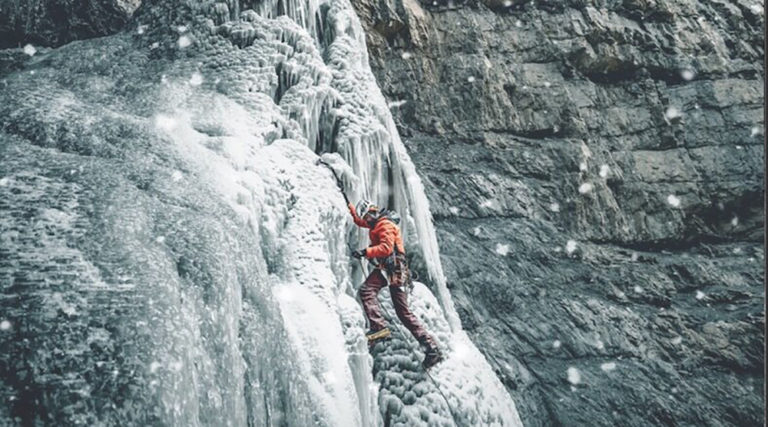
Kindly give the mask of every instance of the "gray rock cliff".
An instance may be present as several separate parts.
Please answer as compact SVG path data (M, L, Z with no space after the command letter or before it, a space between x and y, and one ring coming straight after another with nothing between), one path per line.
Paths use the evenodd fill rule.
M759 425L763 423L764 262L763 9L761 3L744 1L575 1L422 3L416 0L359 0L354 3L366 26L372 65L408 147L426 183L449 282L465 327L511 391L526 425Z

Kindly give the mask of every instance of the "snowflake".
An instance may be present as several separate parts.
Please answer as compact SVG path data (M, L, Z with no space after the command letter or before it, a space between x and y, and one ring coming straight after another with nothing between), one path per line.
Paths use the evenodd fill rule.
M524 25L523 24L521 20L517 20L515 23L515 26L519 28L520 28Z
M750 137L754 137L759 135L762 133L760 128L757 126L755 126L751 128L751 130Z
M23 48L23 52L28 55L30 56L34 56L36 54L37 50L34 46L30 44L26 44Z
M0 179L0 187L3 187L8 185L9 181L10 181L8 177L2 177L4 178Z
M579 170L582 171L587 171L588 167L586 163L587 162L581 162L579 165Z
M158 243L163 243L165 241L165 237L163 236L159 236L154 240Z
M198 86L202 84L203 82L203 75L198 72L194 72L191 76L190 80L189 81L190 85L194 86Z
M160 43L159 42L155 42L150 45L150 49L157 49L160 45Z
M682 343L682 338L681 336L677 336L671 340L671 343L675 345L678 345Z
M557 340L555 340L554 342L553 340L552 347L555 349L559 349L561 346L561 341Z
M467 78L467 81L471 83L475 81L475 78L472 76L471 76Z
M500 255L505 256L508 254L509 250L509 245L507 244L503 244L497 243L495 250L496 253Z
M177 29L179 33L183 33L187 31L188 29L188 27L183 25L179 26L178 25Z
M576 250L577 246L577 242L573 240L568 240L566 244L566 252L569 254L571 254Z
M391 108L398 108L407 103L407 101L405 100L399 100L397 101L393 101L388 103L388 107Z
M508 8L512 6L513 4L514 3L510 0L506 0L503 2L503 6Z
M10 330L12 325L10 321L3 319L5 320L0 321L0 330L5 331Z
M159 362L155 361L150 364L150 373L154 373L162 366Z
M473 233L475 236L479 236L481 232L481 231L480 227L476 227L473 229Z
M449 208L449 212L454 215L457 215L459 213L459 209L456 207L453 206Z
M590 183L584 183L582 184L581 184L578 190L580 194L586 194L590 192L593 189L593 185Z
M145 25L138 25L137 28L137 34L142 35L146 30L147 26Z
M176 182L180 181L183 177L182 173L179 171L174 171L171 177L174 182Z
M493 200L484 200L480 205L481 207L486 208L492 208L494 203Z
M604 164L600 166L599 176L603 178L605 178L609 175L610 171L610 167L608 165Z
M182 35L178 40L178 44L179 48L183 49L189 47L192 43L192 42L191 38L185 35Z
M634 292L639 294L644 292L643 288L637 285L635 286L634 287Z
M666 109L665 114L665 118L668 120L673 120L681 117L681 113L680 112L676 107L671 106Z
M634 262L638 260L639 258L639 257L638 253L634 252L631 256L631 260Z
M581 381L581 377L580 373L578 369L574 367L569 367L567 370L567 381L573 385L578 385Z
M612 362L609 362L601 364L601 369L606 372L608 372L612 371L616 369L616 363Z
M412 53L408 52L403 52L401 55L402 59L407 60L411 58L412 57Z
M558 212L560 211L560 207L558 203L555 202L550 205L549 208L552 212Z
M685 69L680 72L681 77L685 80L687 81L691 81L695 77L695 73L693 70L689 69Z
M730 224L734 227L738 226L739 222L739 220L737 216L734 216L731 221Z
M674 194L670 194L667 198L667 202L673 207L679 207L681 202L679 198L675 195Z
M161 114L158 114L154 120L155 126L160 129L166 131L170 131L176 127L177 123L175 119L169 116Z
M545 81L544 84L545 87L548 88L551 86L551 83L547 81Z
M702 300L706 296L702 291L698 290L697 289L695 298L698 300Z
M750 9L753 13L758 14L763 14L764 12L764 7L759 4L754 4L750 6Z

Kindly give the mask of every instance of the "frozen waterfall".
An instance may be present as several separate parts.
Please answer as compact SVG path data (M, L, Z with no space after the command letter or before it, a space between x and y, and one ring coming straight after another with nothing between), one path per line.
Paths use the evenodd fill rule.
M56 273L39 293L10 288L29 299L23 314L9 316L10 327L38 332L17 353L42 379L16 379L42 384L33 394L56 397L42 420L86 424L402 426L431 425L521 425L515 405L493 370L462 329L445 282L426 194L368 65L364 33L349 0L201 1L148 0L137 13L134 32L68 45L41 58L35 74L15 74L6 79L8 91L0 95L0 131L14 134L0 143L3 209L9 212L0 223L5 250L0 273L26 268ZM420 368L421 349L396 319L386 290L379 296L394 328L393 340L370 354L365 341L365 317L355 295L365 272L348 254L368 242L366 234L354 227L330 170L316 163L321 154L347 169L344 180L351 199L366 197L400 212L407 250L421 255L428 271L427 285L417 282L410 305L447 354L446 360L433 369L434 384ZM61 366L44 355L23 353L33 347L64 349ZM48 163L65 171L58 175L46 172ZM30 217L30 207L41 207L41 215ZM27 276L6 283L27 284ZM90 405L71 396L89 396ZM85 373L66 370L85 365Z

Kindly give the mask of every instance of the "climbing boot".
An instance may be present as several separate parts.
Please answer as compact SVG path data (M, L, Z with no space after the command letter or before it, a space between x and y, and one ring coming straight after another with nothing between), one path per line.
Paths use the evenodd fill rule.
M426 370L428 370L444 360L444 357L441 351L436 347L428 349L425 353L425 357L422 363L422 367Z
M424 349L425 357L422 363L422 367L427 370L444 360L444 356L443 355L436 343L432 337L428 337L418 340Z
M368 340L369 348L373 348L374 344L380 341L389 340L391 337L391 332L389 328L386 327L378 330L371 330L366 333L366 336Z

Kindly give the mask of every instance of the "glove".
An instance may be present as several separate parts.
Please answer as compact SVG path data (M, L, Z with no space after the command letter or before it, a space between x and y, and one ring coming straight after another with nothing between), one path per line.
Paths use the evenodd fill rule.
M358 259L362 258L366 256L366 248L354 251L353 251L351 255L356 258Z
M350 212L354 217L356 214L355 206L350 202L349 204L348 202L348 208Z

